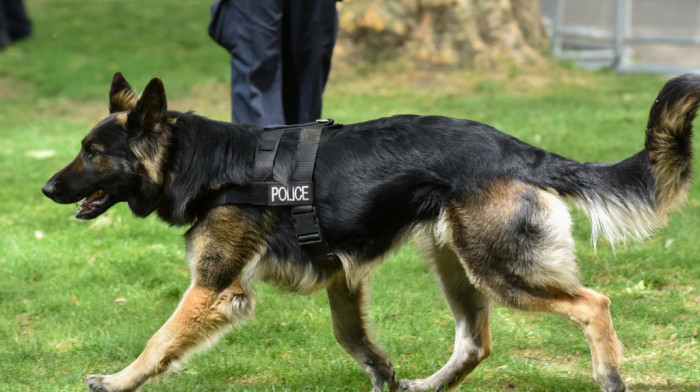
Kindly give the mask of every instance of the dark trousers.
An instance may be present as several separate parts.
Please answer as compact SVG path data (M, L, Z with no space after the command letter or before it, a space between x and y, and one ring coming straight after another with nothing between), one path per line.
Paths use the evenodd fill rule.
M221 33L227 35L222 44L231 52L231 78L232 120L237 123L247 122L261 125L305 123L313 121L321 117L322 96L330 69L331 57L337 34L338 24L335 0L229 0L226 5L226 17L219 15L219 23L225 22L225 26Z
M17 40L29 37L32 33L31 24L23 4L22 0L0 0L0 33L5 32L11 40Z

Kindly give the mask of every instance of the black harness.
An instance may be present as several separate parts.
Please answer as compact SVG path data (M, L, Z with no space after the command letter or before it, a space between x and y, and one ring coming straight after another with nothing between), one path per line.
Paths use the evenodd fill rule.
M333 125L333 118L305 124L274 126L265 127L257 146L251 184L244 187L232 186L221 189L206 197L200 204L200 215L213 208L229 204L242 204L276 206L292 206L291 210L296 236L301 247L313 261L339 261L338 255L333 253L321 233L314 203L314 191L313 174L320 137L323 130ZM298 132L298 142L294 158L296 162L288 185L273 180L273 171L280 141L284 135L291 132Z

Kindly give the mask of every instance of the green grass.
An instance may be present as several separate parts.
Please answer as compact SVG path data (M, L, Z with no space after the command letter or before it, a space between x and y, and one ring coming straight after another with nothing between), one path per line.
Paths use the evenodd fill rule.
M146 8L134 0L119 1L31 0L27 2L36 27L35 37L0 53L0 276L0 391L81 391L87 373L119 371L139 354L146 340L169 316L190 281L181 229L169 227L153 217L138 220L121 204L93 222L75 222L72 207L55 205L41 195L41 184L75 155L81 137L106 113L108 84L113 71L122 70L138 90L155 74L164 79L172 108L228 118L228 56L206 36L209 2L151 0ZM587 72L555 67L542 73L516 72L506 75L482 75L469 72L403 74L386 69L333 75L326 95L325 113L343 123L400 113L443 114L486 122L526 141L575 159L615 161L641 149L648 109L663 81L660 77ZM687 207L672 218L668 227L643 244L629 244L614 251L602 242L595 254L589 242L590 223L580 214L575 214L579 262L583 283L610 296L616 329L625 349L623 376L634 391L698 391L700 387L698 332L700 324L700 242L696 241L700 218L700 187L693 186ZM369 391L369 379L333 340L324 293L304 297L258 284L257 319L228 333L211 349L192 358L181 370L144 391ZM595 391L586 339L575 326L559 318L496 308L492 318L494 354L471 374L459 391ZM440 367L450 355L453 335L452 319L425 264L408 245L375 272L371 316L376 339L392 356L399 377L425 377Z

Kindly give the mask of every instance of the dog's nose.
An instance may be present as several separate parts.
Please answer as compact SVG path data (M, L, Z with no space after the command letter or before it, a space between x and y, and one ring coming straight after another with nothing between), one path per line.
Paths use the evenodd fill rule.
M42 186L42 190L43 194L49 198L53 198L53 195L55 191L55 181L51 180Z

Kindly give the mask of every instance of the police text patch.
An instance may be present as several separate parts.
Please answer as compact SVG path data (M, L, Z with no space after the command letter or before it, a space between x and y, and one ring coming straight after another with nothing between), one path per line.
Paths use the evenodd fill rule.
M268 188L268 205L292 205L313 204L313 184L310 182L297 182L286 186L282 184L271 184Z

